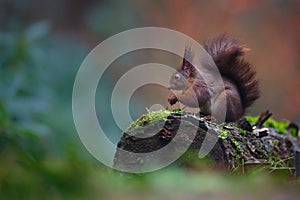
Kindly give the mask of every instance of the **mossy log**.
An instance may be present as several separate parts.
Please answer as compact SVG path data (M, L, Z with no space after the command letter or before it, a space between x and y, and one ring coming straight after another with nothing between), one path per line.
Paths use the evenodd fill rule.
M153 117L153 113L149 116L145 115L132 124L122 137L118 144L118 148L116 152L114 162L115 166L124 166L133 168L142 163L146 163L147 157L138 157L132 156L123 157L120 152L120 149L135 153L146 153L156 151L166 146L173 140L176 145L170 149L169 156L174 152L178 152L184 143L190 144L187 151L172 165L188 166L192 166L195 161L199 160L198 154L204 141L207 136L213 140L211 141L216 141L206 157L209 161L210 167L230 171L237 171L237 169L243 169L262 165L266 166L271 171L275 169L286 169L294 175L297 164L296 161L300 159L297 157L299 150L299 140L298 136L292 136L287 130L285 134L280 134L277 129L270 127L263 127L262 124L267 120L262 117L253 125L244 118L236 123L231 123L217 124L207 117L196 115L191 113L177 112L169 112L160 114L159 112L158 116ZM195 135L190 134L196 130ZM180 135L178 130L180 126Z

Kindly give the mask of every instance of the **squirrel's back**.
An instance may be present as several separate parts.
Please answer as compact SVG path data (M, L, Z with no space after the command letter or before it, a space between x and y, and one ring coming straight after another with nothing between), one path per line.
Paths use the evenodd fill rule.
M238 88L243 108L245 109L252 105L255 100L259 98L259 84L255 77L256 72L252 69L251 65L242 58L241 57L246 53L247 49L241 46L239 40L229 37L224 34L219 36L208 42L204 46L205 50L211 55L220 72L222 76L232 81Z

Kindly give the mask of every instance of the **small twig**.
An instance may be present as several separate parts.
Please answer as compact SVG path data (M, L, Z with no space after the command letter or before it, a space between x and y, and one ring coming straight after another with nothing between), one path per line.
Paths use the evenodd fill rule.
M261 114L258 120L255 125L257 128L261 128L266 121L272 116L272 113L271 113L267 110Z

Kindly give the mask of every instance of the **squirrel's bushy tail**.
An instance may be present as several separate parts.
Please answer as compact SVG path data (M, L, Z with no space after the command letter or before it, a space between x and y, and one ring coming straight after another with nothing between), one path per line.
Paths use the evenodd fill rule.
M241 46L239 40L229 37L224 34L219 36L208 42L204 46L205 50L211 55L221 74L235 83L239 90L242 102L243 107L246 108L252 105L255 100L259 97L259 86L258 82L255 78L255 71L251 68L250 64L240 57L246 53L248 49Z

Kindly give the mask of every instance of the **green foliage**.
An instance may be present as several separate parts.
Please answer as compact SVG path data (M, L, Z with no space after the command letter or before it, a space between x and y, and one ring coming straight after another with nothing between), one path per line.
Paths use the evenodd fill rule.
M257 122L259 118L258 116L245 116L246 120L250 123L253 124Z
M73 47L66 41L62 42L50 34L50 25L46 22L38 22L16 32L12 31L0 32L0 113L0 155L1 159L0 174L0 199L62 199L86 191L80 187L85 183L85 177L88 173L86 160L81 157L74 140L69 135L74 135L74 131L63 131L69 130L73 123L65 123L62 128L56 129L50 122L57 125L65 120L59 117L68 115L66 108L69 109L73 80L83 49ZM65 149L68 145L72 150ZM53 110L54 115L50 115Z
M290 130L291 135L293 135L295 137L299 137L300 139L300 135L299 132L300 134L299 129L297 133L297 129L293 128L290 129Z
M284 134L288 133L287 132L286 128L288 127L289 123L289 121L283 120L277 121L271 118L270 118L264 123L264 127L269 127L277 129L279 133ZM259 118L258 116L254 117L250 116L246 116L247 121L251 123L251 124L255 124L258 120Z
M271 127L276 129L280 132L278 133L285 134L287 133L286 127L287 128L289 124L289 122L284 120L282 121L275 121L274 119L270 118L265 122L265 126L267 127Z
M51 191L57 191L59 195L73 195L82 190L80 188L85 181L85 177L88 171L86 167L87 165L82 158L80 158L74 148L74 145L69 145L71 148L65 150L65 154L64 158L52 158L49 153L49 148L43 138L34 132L19 125L17 123L10 119L8 114L4 109L3 105L0 104L0 151L1 163L0 172L0 199L52 199ZM47 198L45 193L49 195Z

